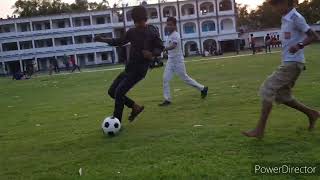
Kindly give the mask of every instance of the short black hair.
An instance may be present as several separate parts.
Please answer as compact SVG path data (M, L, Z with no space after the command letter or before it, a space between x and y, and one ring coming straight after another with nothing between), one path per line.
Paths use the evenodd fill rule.
M299 2L296 0L269 0L269 3L272 5L277 5L281 3L287 2L289 7L294 7L295 4Z
M267 35L269 35L268 33Z
M250 35L253 36L253 34Z
M167 22L172 22L176 27L177 23L177 19L174 17L168 17L167 20Z
M147 21L148 17L147 16L147 11L145 7L143 6L137 6L133 8L132 12L131 16L132 14L132 18L134 22L145 21Z

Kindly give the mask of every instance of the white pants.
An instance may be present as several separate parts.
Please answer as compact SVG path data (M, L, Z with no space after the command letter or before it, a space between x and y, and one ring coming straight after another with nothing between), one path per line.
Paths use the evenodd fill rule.
M171 59L169 58L168 62L166 65L163 78L163 91L165 100L170 101L171 101L170 89L170 85L169 83L175 73L187 84L193 87L194 87L200 91L204 90L204 86L200 84L188 76L186 72L185 64L183 58L179 59L179 61L176 60L178 59Z

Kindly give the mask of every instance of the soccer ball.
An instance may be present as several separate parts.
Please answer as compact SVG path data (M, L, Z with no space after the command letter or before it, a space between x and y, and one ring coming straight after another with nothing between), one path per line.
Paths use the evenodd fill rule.
M117 118L113 117L109 117L105 118L102 124L102 129L105 135L106 134L112 136L116 134L120 131L121 127L121 123L120 122Z

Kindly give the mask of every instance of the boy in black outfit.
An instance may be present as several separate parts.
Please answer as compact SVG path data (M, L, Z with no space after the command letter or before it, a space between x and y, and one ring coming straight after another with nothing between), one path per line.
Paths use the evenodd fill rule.
M135 27L128 30L124 37L111 39L98 36L95 37L95 41L99 42L103 42L107 43L112 46L122 46L130 42L131 43L130 54L129 62L126 63L125 70L119 74L110 87L108 93L111 97L115 99L115 107L113 115L115 117L121 121L124 107L124 105L132 109L131 115L129 117L129 121L131 122L144 110L144 106L141 106L135 103L133 100L126 96L127 92L132 88L140 81L145 78L150 64L154 57L161 55L162 50L164 49L162 41L159 36L158 30L154 27L146 24L147 20L147 13L146 9L142 6L136 6L132 11L132 17L134 21Z

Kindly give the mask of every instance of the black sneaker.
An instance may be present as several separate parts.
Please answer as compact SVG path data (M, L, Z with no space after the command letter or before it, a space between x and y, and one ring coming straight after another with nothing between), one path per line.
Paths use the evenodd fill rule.
M164 107L164 106L168 106L172 103L171 102L166 100L160 104L159 105L159 106Z
M133 122L135 119L140 113L144 111L144 106L142 106L138 109L133 109L128 119L130 122Z
M204 87L204 88L201 92L201 98L203 99L207 97L208 93L208 87Z

